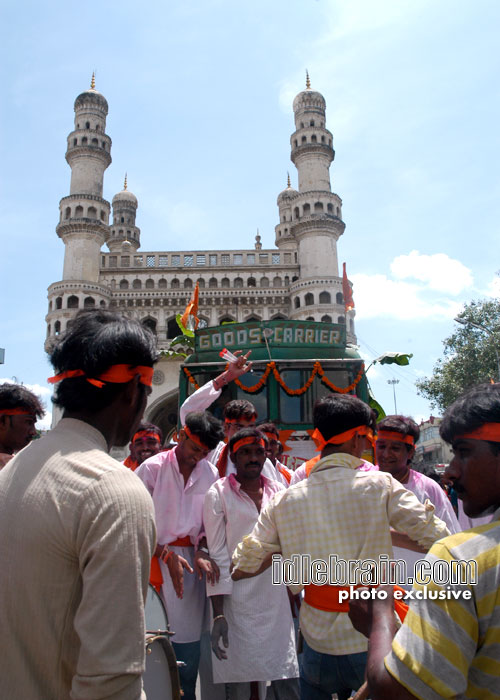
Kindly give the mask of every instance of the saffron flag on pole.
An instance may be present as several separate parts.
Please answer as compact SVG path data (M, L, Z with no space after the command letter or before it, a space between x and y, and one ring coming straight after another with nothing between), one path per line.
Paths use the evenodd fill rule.
M184 327L189 330L195 330L198 326L199 322L199 318L197 316L198 311L199 291L199 282L196 282L195 288L191 299L187 306L181 318L181 322Z
M352 310L355 306L352 293L352 290L347 277L346 267L346 263L344 261L343 266L343 274L342 285L344 301L345 309L346 312Z

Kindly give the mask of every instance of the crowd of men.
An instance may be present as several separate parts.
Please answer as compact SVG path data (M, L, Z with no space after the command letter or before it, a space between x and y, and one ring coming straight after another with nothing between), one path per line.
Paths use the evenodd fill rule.
M500 696L500 674L497 657L500 602L500 384L483 385L469 391L447 410L439 431L455 452L446 474L469 518L486 518L485 523L464 531L443 488L411 467L420 429L410 417L390 415L377 424L371 407L352 395L328 394L314 404L313 419L317 455L292 473L281 462L280 431L244 399L225 403L222 423L207 410L226 386L251 368L248 355L238 357L226 370L192 394L180 409L181 426L175 443L164 446L160 428L141 422L158 354L152 332L117 312L95 311L79 313L52 350L54 401L64 416L43 439L31 441L44 407L24 386L0 385L0 616L5 643L0 659L3 694L10 699L138 700L145 697L142 687L145 640L144 605L148 584L155 586L167 610L185 700L195 700L199 681L202 700L331 700L333 693L342 700L358 690L371 698L488 698ZM371 568L354 568L354 579L319 582L303 574L287 584L274 580L273 560L288 561L299 555L304 562L372 562ZM428 565L477 562L477 581L420 581L415 563L425 556ZM399 589L378 580L376 562L403 561L407 576L396 582L409 592L408 611L398 604ZM109 456L110 448L129 444L130 454L122 465ZM375 465L361 457L372 447ZM295 628L300 608L300 634Z

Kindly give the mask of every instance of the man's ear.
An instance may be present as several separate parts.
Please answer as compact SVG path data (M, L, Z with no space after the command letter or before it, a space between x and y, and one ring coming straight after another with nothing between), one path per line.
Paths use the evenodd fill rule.
M415 446L411 446L408 452L408 457L407 464L410 465L412 461L416 451L415 448Z

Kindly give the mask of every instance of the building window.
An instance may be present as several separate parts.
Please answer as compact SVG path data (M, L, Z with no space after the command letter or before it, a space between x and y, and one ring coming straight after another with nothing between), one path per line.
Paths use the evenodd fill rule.
M267 277L263 277L260 281L260 287L263 288L268 288L269 286L269 280Z
M147 255L146 258L146 266L149 267L154 267L155 265L155 256L153 255Z
M142 284L141 280L137 279L135 279L134 281L133 279L132 288L135 289L140 289L142 288Z
M255 278L251 277L247 279L247 287L256 287L256 282Z
M78 297L77 297L73 295L68 298L67 303L67 308L70 309L78 308L79 304L79 302Z
M230 265L230 255L228 254L222 254L221 257L221 263L223 266Z
M236 265L242 265L243 261L243 257L242 254L234 254L233 257L233 264Z
M344 303L343 294L340 292L339 291L336 295L336 303L338 304L342 304Z
M322 304L327 304L331 303L331 297L329 292L324 291L320 293L319 298L319 303Z
M251 265L255 264L255 254L247 254L247 264Z
M95 301L93 297L86 297L84 300L84 308L94 308L95 306Z
M206 257L204 254L200 254L196 256L196 264L199 266L204 266L206 263Z
M278 253L273 253L272 256L272 263L273 265L280 264L280 254Z
M62 297L57 297L55 301L55 306L56 310L62 308Z
M217 255L215 254L210 254L209 257L209 265L212 266L217 266Z
M189 267L193 266L193 255L185 255L184 258L184 265Z
M158 283L158 287L161 289L163 289L167 288L167 281L165 278L161 278Z
M124 267L129 267L130 265L130 257L128 256L122 256L121 259L121 266Z
M209 281L209 288L216 288L218 287L218 283L216 278L212 277Z
M192 289L193 285L193 283L191 279L190 278L186 278L183 283L184 289Z
M284 253L284 263L287 264L291 264L291 253Z
M301 298L297 297L294 300L294 308L296 308L296 309L300 307L300 299Z
M234 287L237 288L242 288L243 286L243 280L241 277L237 277L234 281Z
M142 267L143 265L143 256L135 256L134 259L134 266L137 267Z
M341 324L345 325L346 321L344 316L339 316L338 319L338 323Z
M221 284L222 288L229 288L230 286L230 280L226 277L222 279Z
M123 279L122 279L119 284L120 291L121 290L126 290L129 288L129 284L127 280Z
M166 255L160 255L159 258L159 267L167 267L168 265L168 256Z
M112 268L116 268L117 266L117 256L109 256L109 267Z
M154 287L154 283L153 279L150 278L146 280L145 284L145 288L148 289L153 289Z
M305 304L306 306L313 305L314 303L314 297L312 293L307 293L305 296Z
M175 267L176 266L180 266L180 255L172 255L171 258L171 265Z
M324 315L323 317L322 315L321 321L326 323L330 323L332 322L332 318L328 315Z
M267 264L268 262L268 254L261 254L263 253L259 254L259 263L262 264Z

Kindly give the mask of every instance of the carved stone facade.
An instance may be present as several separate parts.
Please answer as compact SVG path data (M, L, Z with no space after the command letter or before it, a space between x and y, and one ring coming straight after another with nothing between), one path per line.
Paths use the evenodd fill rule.
M346 318L337 258L337 241L346 226L341 218L342 200L331 191L329 169L335 155L332 135L325 127L325 100L321 94L308 88L298 94L293 103L296 130L291 137L291 159L297 168L299 189L295 191L290 184L278 195L279 222L275 229L275 248L263 250L257 234L254 249L238 250L141 251L141 231L136 225L137 199L126 187L112 198L112 206L102 197L104 172L111 162L111 140L105 132L108 103L97 90L92 79L91 88L78 96L75 102L75 130L68 135L66 159L72 170L70 193L60 201L60 218L56 230L65 245L63 280L52 284L48 289L47 346L61 333L77 310L83 308L108 308L123 311L147 324L157 335L160 349L167 349L170 340L180 333L174 317L184 311L197 281L199 285L199 315L202 325L217 325L224 321L268 320L281 318L347 323L347 342L355 342L353 311ZM146 415L151 419L166 399L174 416L178 363L164 360L157 369L165 380L155 384ZM106 242L109 252L100 250Z

